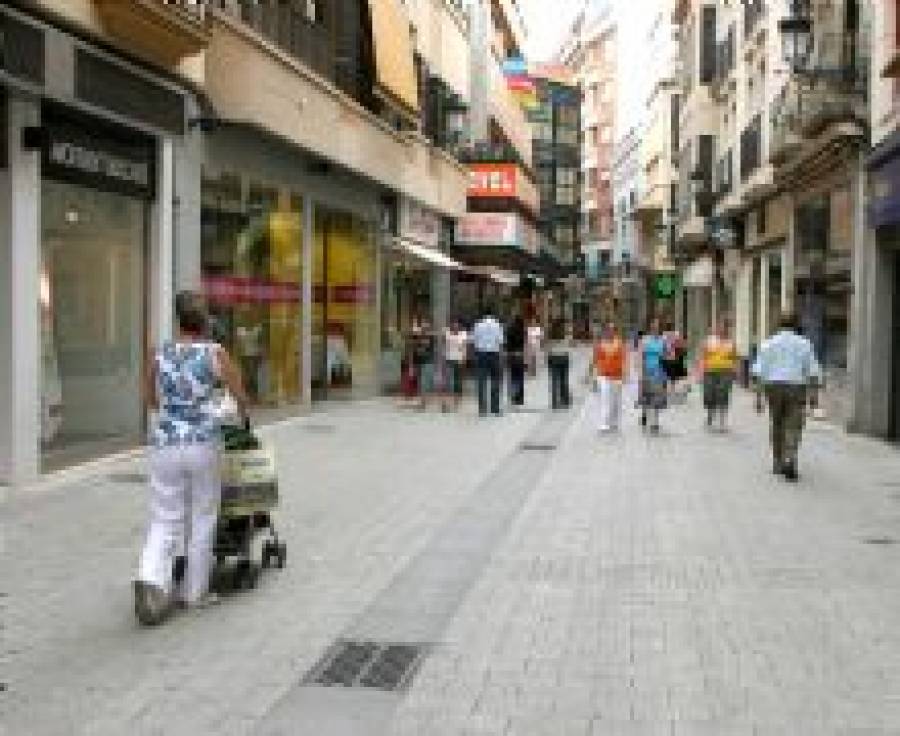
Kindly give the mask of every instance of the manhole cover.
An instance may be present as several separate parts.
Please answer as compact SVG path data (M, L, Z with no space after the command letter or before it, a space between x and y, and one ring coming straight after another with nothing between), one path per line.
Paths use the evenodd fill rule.
M146 474L135 472L123 472L109 474L107 479L115 483L130 484L136 484L143 485L148 482L148 477Z
M897 539L890 537L871 537L863 540L863 544L886 546L895 545L899 542Z
M557 449L557 445L544 443L523 443L520 447L520 451L547 452L555 451Z
M330 433L336 431L336 426L328 424L304 424L304 430L313 433Z
M426 653L427 647L420 644L386 644L371 642L359 642L340 640L330 647L317 664L303 679L302 685L356 687L392 691L402 689L408 684Z

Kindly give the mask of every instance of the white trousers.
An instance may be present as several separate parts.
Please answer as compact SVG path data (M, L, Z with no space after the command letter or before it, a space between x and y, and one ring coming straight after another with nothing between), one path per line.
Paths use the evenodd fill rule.
M596 379L595 392L595 420L597 428L602 431L619 428L622 404L622 381L600 376Z
M140 562L140 580L160 587L168 596L172 594L174 558L186 550L187 560L183 597L186 602L196 602L207 592L212 564L212 552L221 490L217 448L211 444L197 444L153 449L150 454L150 482L151 488L149 529Z

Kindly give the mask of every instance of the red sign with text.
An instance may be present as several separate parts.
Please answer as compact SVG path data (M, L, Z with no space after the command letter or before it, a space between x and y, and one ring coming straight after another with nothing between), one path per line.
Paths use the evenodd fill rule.
M517 192L517 166L513 164L473 164L469 166L470 176L468 191L468 196L478 198L495 197L500 198L515 197Z

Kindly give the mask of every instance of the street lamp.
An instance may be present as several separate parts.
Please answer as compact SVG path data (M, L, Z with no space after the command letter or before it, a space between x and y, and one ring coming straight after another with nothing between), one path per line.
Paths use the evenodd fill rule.
M790 0L789 15L779 21L778 26L782 41L782 53L784 59L794 73L804 70L808 63L813 49L813 21L811 15L811 0Z

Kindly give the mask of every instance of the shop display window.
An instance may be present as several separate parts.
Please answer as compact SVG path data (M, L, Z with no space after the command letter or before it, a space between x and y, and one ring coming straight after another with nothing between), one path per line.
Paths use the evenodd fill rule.
M312 384L314 398L371 395L377 392L379 343L375 246L372 225L348 213L317 206L314 220L312 346L313 367Z
M239 175L226 173L216 177L204 175L202 186L202 264L204 288L210 304L211 318L210 330L214 338L228 348L240 366L249 395L256 406L275 407L297 404L301 399L301 326L302 198L290 192L255 181L244 181Z
M43 469L50 470L140 443L143 432L142 380L145 358L145 278L147 203L143 200L45 179L42 185L42 240L39 297L41 332L41 392L40 421Z

